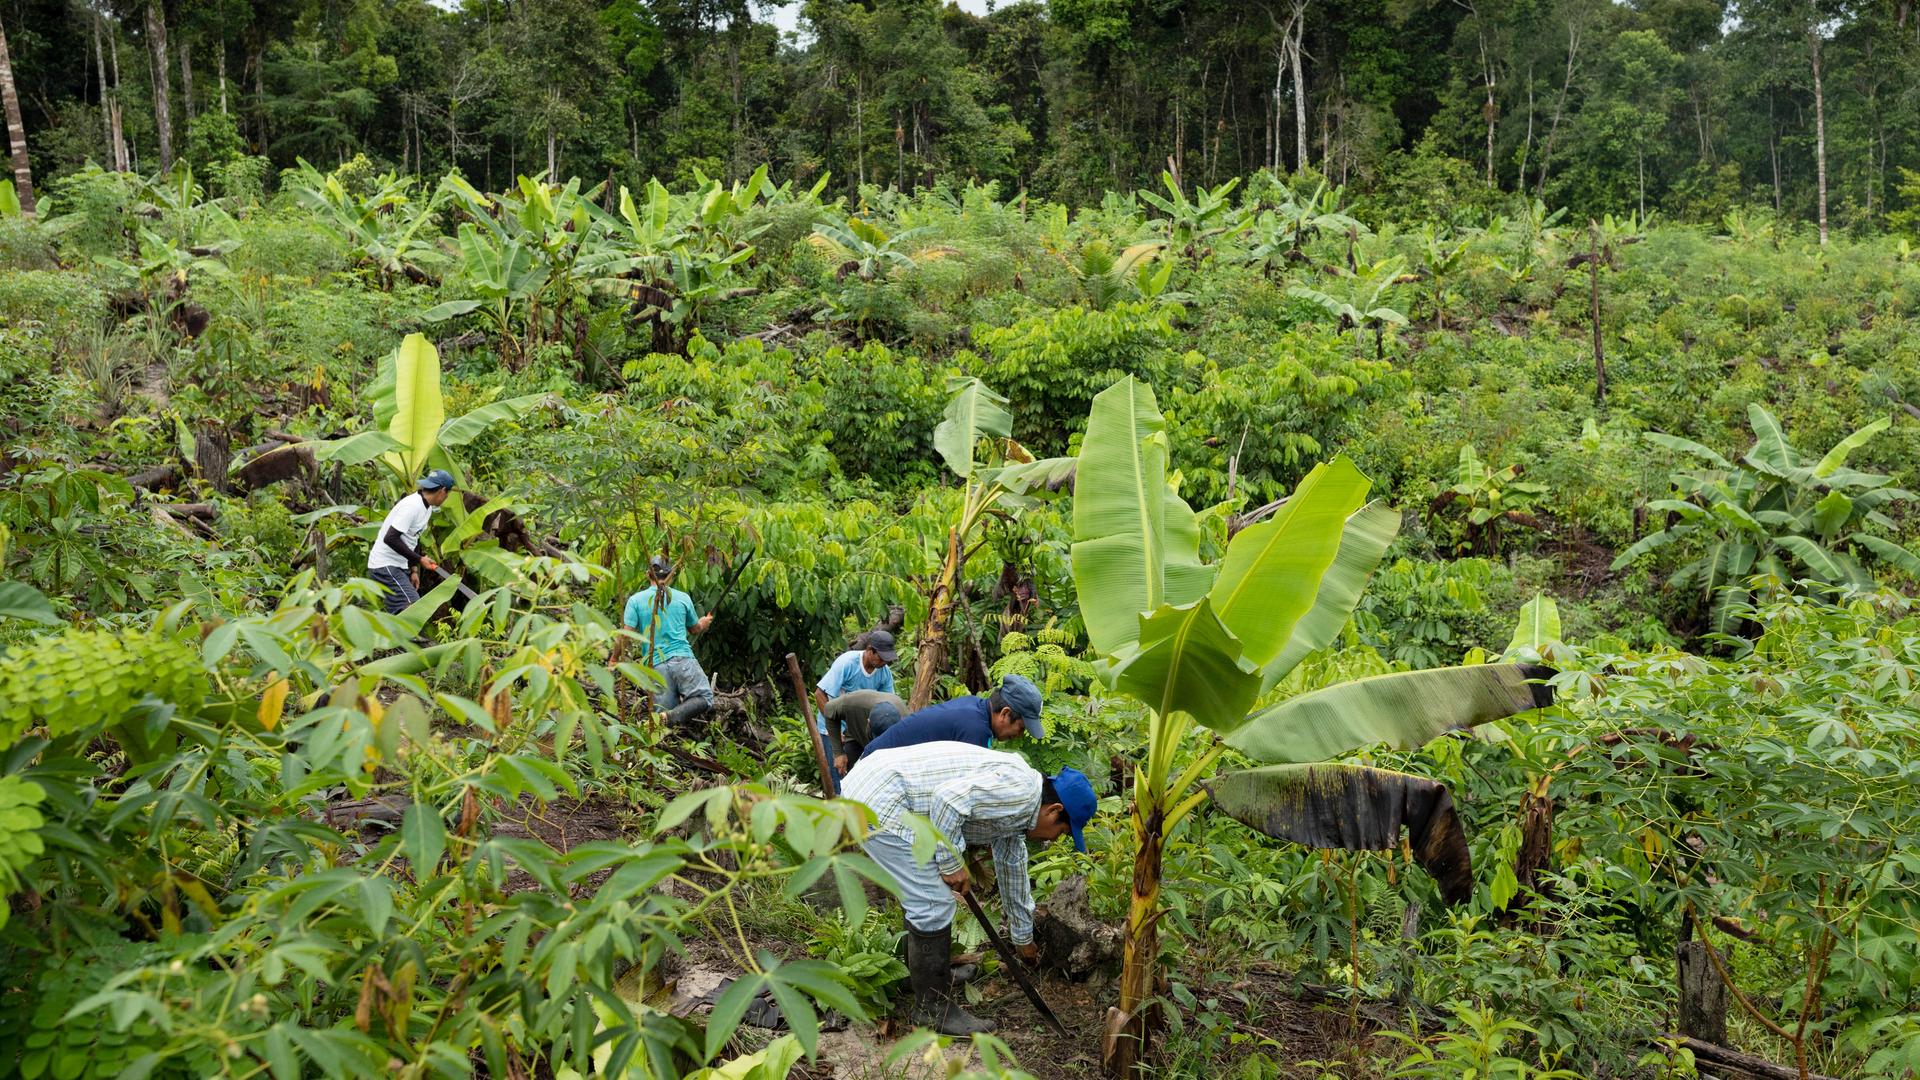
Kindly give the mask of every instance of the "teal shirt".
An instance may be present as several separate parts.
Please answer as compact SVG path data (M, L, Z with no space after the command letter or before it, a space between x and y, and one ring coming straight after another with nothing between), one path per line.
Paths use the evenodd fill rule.
M656 632L651 626L654 615L655 587L649 586L631 596L625 604L623 624L637 633L642 640L639 657L643 662L648 660L645 643L651 634L653 641L653 663L679 657L693 657L689 635L698 618L691 598L681 590L671 589L661 614L660 624Z

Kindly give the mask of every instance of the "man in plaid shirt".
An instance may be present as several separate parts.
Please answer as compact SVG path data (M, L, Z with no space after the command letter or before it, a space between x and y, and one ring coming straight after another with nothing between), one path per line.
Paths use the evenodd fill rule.
M908 965L915 996L913 1022L956 1037L994 1030L993 1022L973 1016L953 1000L950 973L951 937L957 897L971 886L962 853L971 844L991 849L1010 939L1025 962L1037 961L1026 840L1047 843L1071 832L1077 851L1086 851L1083 832L1097 805L1089 780L1076 769L1063 769L1056 777L1045 777L1019 756L958 742L934 742L867 753L846 777L841 795L867 805L877 816L876 828L862 843L865 852L899 881L909 934ZM914 860L910 813L926 816L941 839L930 863Z

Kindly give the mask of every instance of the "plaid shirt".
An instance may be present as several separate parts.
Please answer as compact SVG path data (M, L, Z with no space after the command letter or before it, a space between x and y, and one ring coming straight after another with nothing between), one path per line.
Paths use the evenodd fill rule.
M1026 834L1038 821L1042 776L1017 755L956 742L935 742L868 753L846 777L842 796L866 804L878 817L877 829L911 839L908 814L923 814L946 841L935 850L934 865L943 876L962 868L961 853L969 844L990 847L1012 943L1025 944L1032 940L1033 901L1028 872Z

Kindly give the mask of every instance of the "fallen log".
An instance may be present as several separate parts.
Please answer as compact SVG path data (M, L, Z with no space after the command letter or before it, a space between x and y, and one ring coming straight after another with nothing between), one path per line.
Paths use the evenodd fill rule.
M188 517L211 521L217 518L218 510L214 504L206 502L197 503L159 503L154 506L174 517Z
M1663 1041L1668 1040L1693 1053L1695 1061L1725 1075L1728 1070L1737 1077L1750 1077L1756 1080L1802 1080L1800 1071L1796 1067L1783 1066L1753 1054L1690 1037L1663 1032L1657 1038ZM1804 1080L1839 1080L1837 1078L1809 1072Z
M145 469L128 477L127 482L132 487L150 492L155 491L177 488L181 481L180 469L174 463L167 463Z

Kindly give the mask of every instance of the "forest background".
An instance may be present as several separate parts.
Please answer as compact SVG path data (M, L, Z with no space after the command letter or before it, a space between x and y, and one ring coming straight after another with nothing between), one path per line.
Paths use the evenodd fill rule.
M405 172L435 174L458 168L485 191L536 172L637 186L652 175L676 185L699 173L733 181L761 164L806 183L831 174L830 195L870 183L912 190L941 177L976 180L1071 203L1096 202L1105 191L1145 186L1164 168L1206 186L1265 167L1292 171L1310 163L1337 183L1387 189L1417 212L1436 172L1467 171L1506 191L1528 191L1579 216L1627 207L1710 221L1745 199L1833 228L1872 228L1913 209L1920 117L1920 16L1906 0L1265 0L1066 0L996 4L984 15L932 0L818 0L780 5L740 0L475 0L438 5L423 0L260 3L231 0L10 0L0 3L36 175L67 173L87 160L153 172L177 155L203 166L245 150L278 166L339 164L360 153Z

